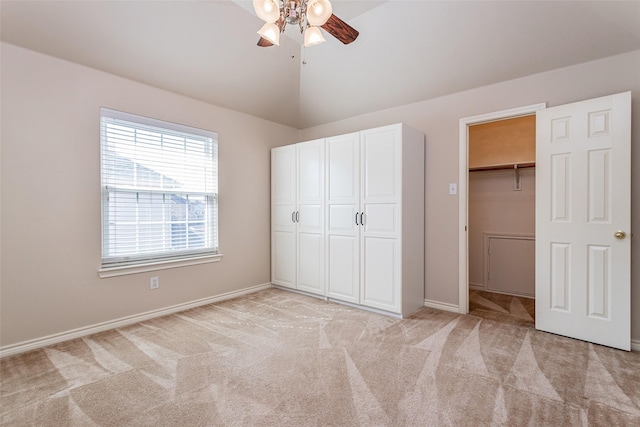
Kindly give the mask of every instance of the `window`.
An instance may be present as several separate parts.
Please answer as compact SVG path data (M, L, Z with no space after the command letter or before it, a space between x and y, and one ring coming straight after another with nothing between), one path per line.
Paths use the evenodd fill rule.
M101 108L101 175L102 197L102 269L106 269L162 263L210 256L218 254L217 223L217 133Z

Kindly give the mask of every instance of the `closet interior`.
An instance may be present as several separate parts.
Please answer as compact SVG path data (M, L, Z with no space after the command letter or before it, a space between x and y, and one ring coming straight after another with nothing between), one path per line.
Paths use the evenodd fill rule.
M535 298L535 137L536 115L529 115L473 125L469 126L468 134L469 172L469 236L469 288L471 301L481 295L485 301L491 300L494 293L529 298Z

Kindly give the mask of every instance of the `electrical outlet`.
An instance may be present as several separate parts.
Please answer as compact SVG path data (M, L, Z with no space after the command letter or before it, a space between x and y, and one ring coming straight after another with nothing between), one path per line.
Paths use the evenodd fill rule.
M157 276L150 278L150 288L151 290L158 289L159 287L159 280Z

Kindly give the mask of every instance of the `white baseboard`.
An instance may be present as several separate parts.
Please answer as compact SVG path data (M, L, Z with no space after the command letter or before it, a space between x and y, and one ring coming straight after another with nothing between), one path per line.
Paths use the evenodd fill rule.
M391 312L375 308L349 302L327 297L326 300L332 303L343 305L355 308L361 310L367 311L386 316L393 317L398 319L402 319L404 317L400 314Z
M289 292L291 292L307 296L324 300L329 300L326 296L313 293L302 290L292 288L284 286L277 284L271 283L272 287Z
M484 291L485 289L485 288L484 284L478 284L469 282L469 289L472 290Z
M459 305L439 302L425 299L424 302L424 306L426 307L438 309L442 310L456 313L460 313L460 309Z
M64 332L5 346L0 348L0 358L10 356L62 342L125 326L158 317L186 310L208 304L226 300L274 287L270 282L247 288L172 306L97 324ZM425 299L424 306L451 312L459 313L459 306ZM631 351L640 352L640 340L631 340Z
M204 305L234 298L273 287L270 283L267 283L251 287L218 295L146 312L88 326L64 332L0 347L0 358L6 357L35 349L105 331L129 325L154 318L186 310Z

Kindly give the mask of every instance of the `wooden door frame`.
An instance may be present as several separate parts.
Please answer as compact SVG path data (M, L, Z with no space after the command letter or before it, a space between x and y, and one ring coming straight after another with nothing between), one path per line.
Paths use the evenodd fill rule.
M468 127L471 125L535 114L538 111L546 108L546 103L540 103L468 117L459 119L459 183L458 187L459 209L459 284L458 310L460 314L467 314L469 311L469 301L468 297L469 289L468 223L468 186L469 178L468 155Z

